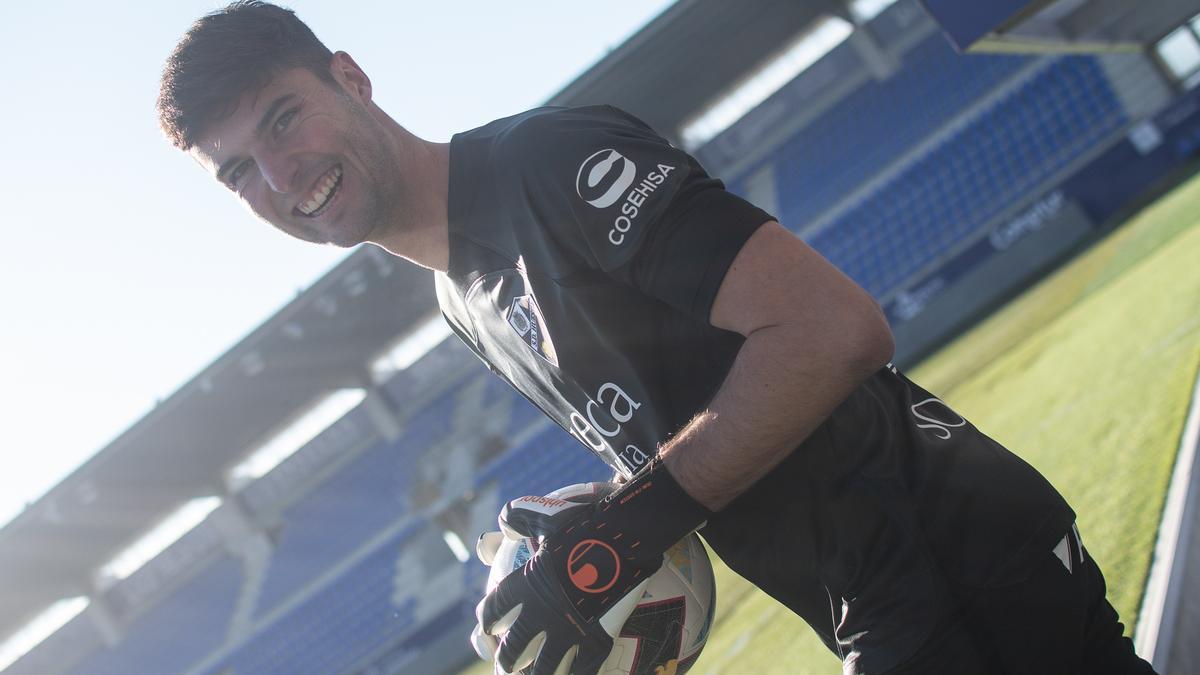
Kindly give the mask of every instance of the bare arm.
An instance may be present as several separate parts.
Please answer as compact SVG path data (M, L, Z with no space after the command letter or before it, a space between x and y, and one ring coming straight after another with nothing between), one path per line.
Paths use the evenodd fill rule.
M708 409L700 413L659 451L668 470L691 496L713 511L721 509L780 462L809 435L862 382L890 359L893 349L891 333L877 304L867 293L778 223L770 222L758 229L737 255L718 292L711 313L711 324L746 336L730 372Z

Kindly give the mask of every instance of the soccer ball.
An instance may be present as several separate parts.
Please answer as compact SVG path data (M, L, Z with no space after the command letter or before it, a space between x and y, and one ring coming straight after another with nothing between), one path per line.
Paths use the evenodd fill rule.
M713 617L716 590L712 567L705 550L697 535L690 534L665 552L663 565L651 578L633 612L623 625L619 636L615 638L613 650L600 669L600 675L681 675L689 670L699 656L707 640ZM535 545L531 539L514 540L505 538L496 551L487 585L489 593L508 574L522 567L534 553ZM548 497L572 501L591 501L599 495L594 484L577 484L554 491Z

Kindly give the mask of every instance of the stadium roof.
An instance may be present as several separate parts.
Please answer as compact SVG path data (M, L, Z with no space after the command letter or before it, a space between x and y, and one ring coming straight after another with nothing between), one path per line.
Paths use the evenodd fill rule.
M160 404L26 510L0 532L0 636L11 633L51 603L67 596L90 594L93 573L178 506L196 497L223 493L226 471L256 444L333 389L364 386L369 362L436 311L430 274L371 247L362 247ZM840 0L758 0L736 3L719 0L680 0L549 100L551 105L614 104L635 113L668 137L676 135L681 123L822 15L849 16Z
M961 49L986 52L1075 51L1141 50L1200 13L1200 3L1196 0L1156 0L1152 2L1131 2L1127 0L1006 0L971 5L957 0L921 0L931 15L942 25L952 42Z
M575 80L549 99L548 104L569 106L595 104L613 104L635 114L660 133L678 143L678 129L682 123L717 97L724 89L768 59L819 17L834 15L851 19L844 0L760 0L753 2L730 2L723 0L680 0Z

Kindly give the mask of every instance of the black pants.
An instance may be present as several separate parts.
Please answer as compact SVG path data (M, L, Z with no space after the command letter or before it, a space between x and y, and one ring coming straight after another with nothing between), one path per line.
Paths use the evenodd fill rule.
M1030 578L1010 586L980 590L956 587L961 612L900 667L888 673L903 674L1060 675L1153 674L1152 666L1135 655L1131 639L1125 637L1116 612L1106 598L1106 588L1102 573L1074 533L1069 534L1065 561L1051 551Z
M886 369L859 387L803 444L757 484L708 521L701 534L728 566L804 619L842 662L846 674L915 673L996 674L1153 673L1135 654L1106 596L1103 576L1074 535L1063 544L1075 513L1042 476L921 388Z

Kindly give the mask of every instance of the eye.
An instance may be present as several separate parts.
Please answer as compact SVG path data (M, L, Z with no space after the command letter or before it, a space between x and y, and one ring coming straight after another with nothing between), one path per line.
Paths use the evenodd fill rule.
M281 115L276 121L273 128L274 133L279 134L286 130L294 118L298 111L298 108L294 108Z
M232 189L236 190L241 179L249 169L252 164L252 160L246 160L237 165L234 169L229 172L226 181L228 186Z

